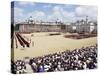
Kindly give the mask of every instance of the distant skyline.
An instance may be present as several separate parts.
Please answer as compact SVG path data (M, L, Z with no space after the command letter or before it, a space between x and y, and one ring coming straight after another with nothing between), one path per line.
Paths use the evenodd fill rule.
M14 1L14 22L25 22L28 18L29 20L29 18L31 15L33 20L43 21L47 21L54 22L58 19L63 22L73 22L77 20L85 19L86 16L88 16L89 20L93 20L91 21L97 20L97 15L98 11L97 13L97 8L96 6L80 5L65 4L61 4L47 3L38 3L34 2L18 1Z

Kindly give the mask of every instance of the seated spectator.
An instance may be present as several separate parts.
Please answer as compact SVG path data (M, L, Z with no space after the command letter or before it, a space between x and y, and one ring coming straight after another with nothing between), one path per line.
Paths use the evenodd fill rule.
M61 71L76 70L90 69L94 69L97 68L97 45L95 46L83 47L79 49L69 50L67 50L63 52L56 53L43 56L30 59L27 61L23 60L22 62L22 60L18 60L15 62L12 61L11 64L12 62L12 72L15 73L19 74L20 73L27 73L27 72L29 73L27 69L27 66L31 66L31 68L29 69L28 67L29 71L31 69L33 70L30 72L48 72Z

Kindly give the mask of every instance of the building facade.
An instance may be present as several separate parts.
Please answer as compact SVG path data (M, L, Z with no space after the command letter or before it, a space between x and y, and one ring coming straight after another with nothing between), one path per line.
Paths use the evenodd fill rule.
M20 23L18 24L19 26L19 30L17 31L22 32L71 32L84 33L89 33L94 32L92 33L97 33L97 25L93 23L92 24L88 23L89 24L82 23L81 25L75 24L71 24L69 25L61 23L33 23L35 24L31 23Z

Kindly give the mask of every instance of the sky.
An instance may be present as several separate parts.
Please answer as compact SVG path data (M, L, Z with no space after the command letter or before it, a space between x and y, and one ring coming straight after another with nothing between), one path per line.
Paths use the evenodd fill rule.
M80 5L65 4L61 4L45 3L37 3L33 2L19 1L15 1L14 4L13 9L14 7L14 22L24 22L29 19L30 16L32 16L32 19L36 21L43 21L47 22L45 21L54 22L57 20L64 22L74 22L78 20L85 19L86 16L88 16L89 20L94 21L98 20L97 19L97 15L98 13L97 8L96 6Z

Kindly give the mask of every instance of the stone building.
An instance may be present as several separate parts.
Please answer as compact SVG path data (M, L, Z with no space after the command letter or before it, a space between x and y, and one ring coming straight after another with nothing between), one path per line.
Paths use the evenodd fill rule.
M85 33L83 32L89 33L93 31L96 31L94 33L98 32L97 31L97 25L89 25L91 24L83 25L85 24L81 25L73 25L59 24L54 24L56 25L48 24L34 24L22 23L24 24L19 24L19 32L72 32Z
M74 22L76 23L71 23L68 25L65 23L55 21L57 22L35 22L31 20L27 20L29 21L25 23L21 23L15 25L20 27L19 28L18 31L21 32L69 32L74 33L72 32L83 33L92 33L90 32L95 33L97 33L97 22L93 22L89 21L88 20L86 16L86 20L83 20L83 19L79 21Z

